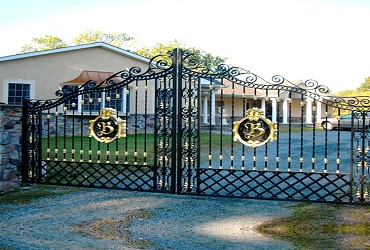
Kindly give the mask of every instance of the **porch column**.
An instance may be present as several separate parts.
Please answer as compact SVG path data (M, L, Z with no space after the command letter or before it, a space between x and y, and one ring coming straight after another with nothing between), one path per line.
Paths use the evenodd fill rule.
M125 115L127 110L126 104L127 102L127 89L125 86L122 90L122 110Z
M209 124L208 121L208 97L209 96L205 95L203 97L203 122L201 123L205 124Z
M272 103L272 122L276 122L277 118L277 102L276 98L272 98L274 99L271 99Z
M211 95L212 95L211 98L211 125L215 125L216 123L216 107L215 94L212 90Z
M288 123L288 99L285 98L283 102L283 123L286 124Z
M262 109L264 113L266 116L266 102L265 98L262 98L261 105L261 111Z
M318 101L316 103L316 122L319 122L321 118L322 114L321 103L322 102Z
M312 124L312 100L311 98L307 98L306 101L306 124Z

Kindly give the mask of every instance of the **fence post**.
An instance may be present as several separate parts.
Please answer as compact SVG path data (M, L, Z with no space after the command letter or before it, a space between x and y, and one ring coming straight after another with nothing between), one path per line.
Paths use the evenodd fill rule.
M28 146L28 139L29 141L28 134L28 124L29 126L28 117L28 106L30 101L27 99L23 99L22 110L21 125L22 123L22 140L21 138L22 146L22 167L21 172L22 178L22 182L28 182L29 178L29 174L28 173L29 171L28 166L29 168L28 161L29 157Z

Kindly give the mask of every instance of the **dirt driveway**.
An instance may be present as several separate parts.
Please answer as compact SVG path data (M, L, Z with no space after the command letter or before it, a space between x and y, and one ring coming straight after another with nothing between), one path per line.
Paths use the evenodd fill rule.
M288 242L283 242L265 237L254 230L255 226L262 222L276 217L289 215L288 202L187 196L114 190L92 189L84 189L80 191L51 198L44 198L33 202L28 205L0 205L0 248L11 249L188 249L291 249L292 245Z

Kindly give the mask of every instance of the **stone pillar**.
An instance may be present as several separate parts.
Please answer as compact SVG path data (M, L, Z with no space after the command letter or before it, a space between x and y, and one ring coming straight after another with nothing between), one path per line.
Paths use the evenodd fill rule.
M21 107L5 105L1 105L0 108L0 190L3 190L20 186L21 182L20 178L21 162L21 118Z

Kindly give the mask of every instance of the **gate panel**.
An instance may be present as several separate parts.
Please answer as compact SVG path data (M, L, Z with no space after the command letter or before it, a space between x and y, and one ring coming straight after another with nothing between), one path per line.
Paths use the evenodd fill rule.
M368 173L367 158L369 139L366 132L367 126L360 132L355 124L346 127L340 118L338 128L332 131L324 126L333 116L337 117L354 110L365 111L369 108L368 102L353 101L355 98L349 99L327 96L328 89L312 80L302 81L293 83L280 76L274 76L270 82L248 71L235 67L220 64L215 70L208 67L207 59L199 55L191 55L184 53L182 64L182 74L189 78L195 78L204 83L199 85L198 112L201 123L199 136L200 142L198 153L199 165L191 168L188 172L197 172L197 193L201 195L209 195L286 200L304 200L328 202L360 202L369 201L368 196ZM248 122L250 111L254 108L263 112L262 118L276 123L270 127ZM248 124L246 142L241 144L236 134L235 124L244 120ZM263 133L275 127L275 139L267 143L258 140L251 142L256 134ZM352 142L356 142L354 133L362 134L362 150L353 150ZM348 152L361 152L352 157ZM359 164L357 168L353 169L353 163ZM185 194L193 190L184 190Z
M172 155L173 117L177 114L172 112L173 99L172 61L162 57L157 57L148 63L148 69L144 70L135 67L129 70L125 70L117 73L100 83L90 81L81 86L64 86L56 94L59 98L54 100L40 101L25 101L23 116L24 130L25 137L23 143L23 161L29 166L23 170L23 181L49 184L112 188L138 190L170 192L172 188L173 162Z

